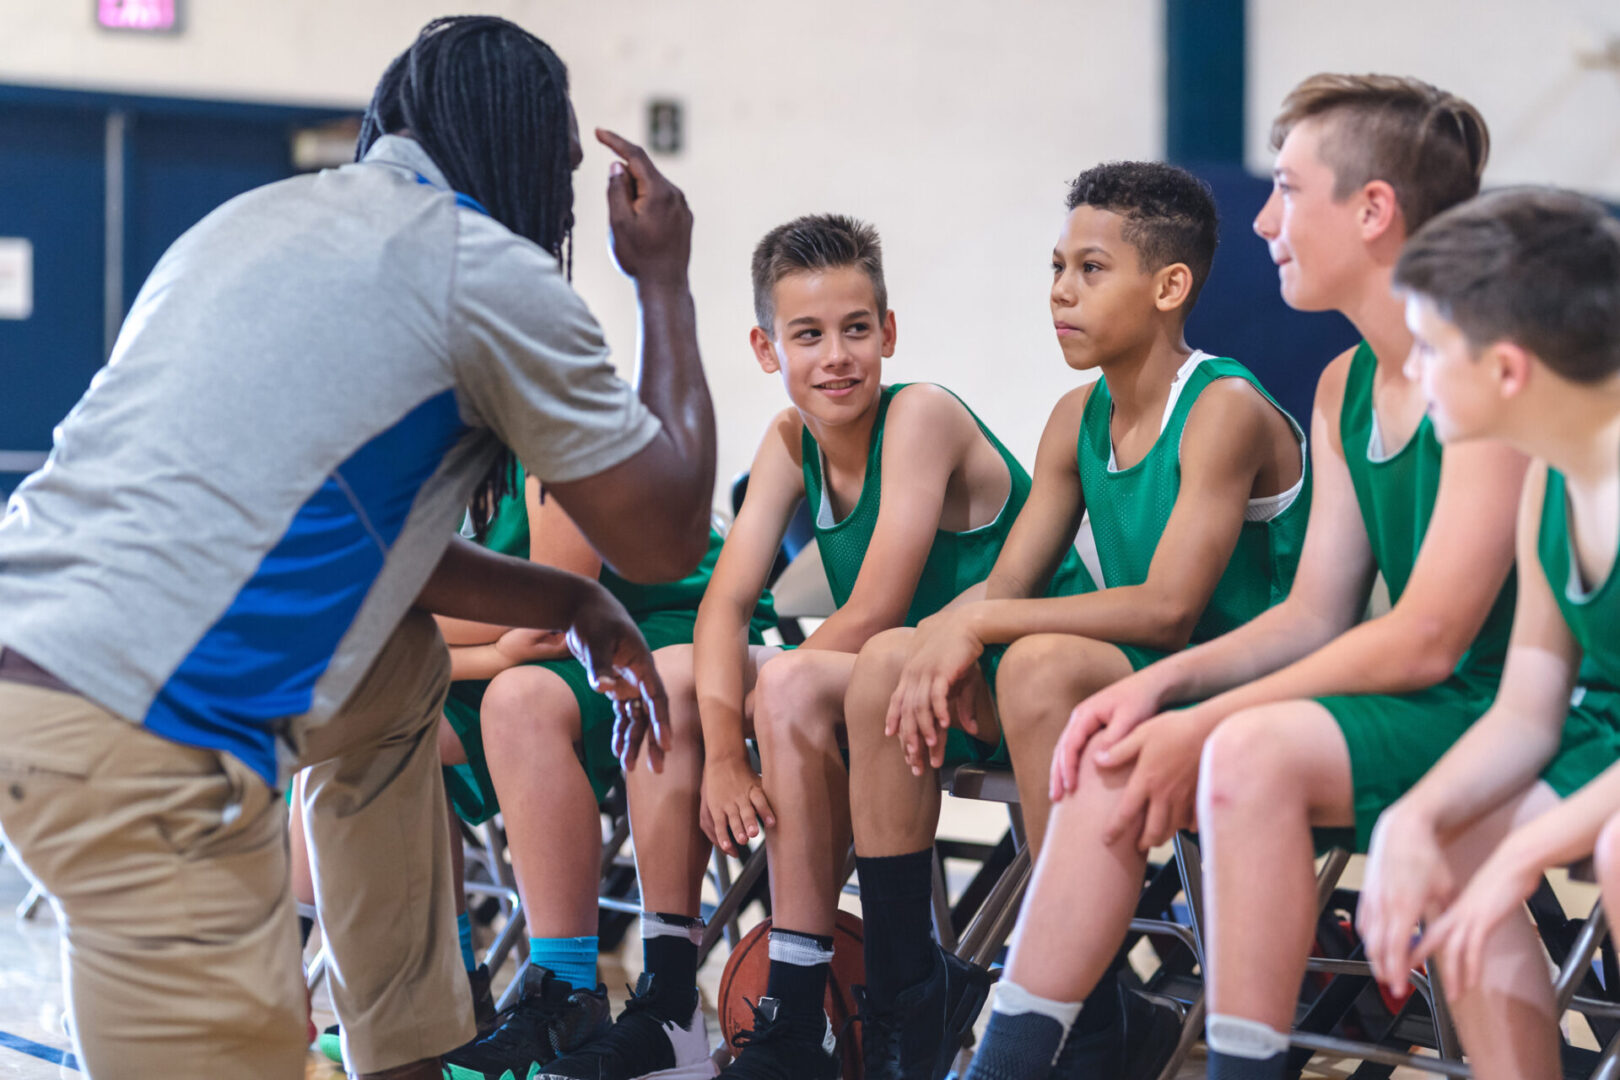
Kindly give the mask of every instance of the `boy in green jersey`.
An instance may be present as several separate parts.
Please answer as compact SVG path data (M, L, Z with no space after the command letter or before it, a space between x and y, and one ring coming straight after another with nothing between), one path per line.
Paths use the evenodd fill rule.
M670 743L660 778L660 818L689 834L686 845L644 843L641 821L632 816L642 880L668 872L674 849L702 854L711 840L733 854L763 831L769 844L773 906L769 983L751 1034L724 1076L830 1080L839 1070L823 1005L838 893L849 848L848 779L840 747L844 693L860 647L880 631L920 621L984 580L1029 490L1029 477L1015 459L955 396L936 385L883 385L882 362L894 352L897 321L887 306L878 236L871 227L842 216L810 216L781 225L760 242L752 259L756 320L750 340L761 370L782 377L792 405L772 420L753 463L746 500L729 532L699 614L685 679L660 656L671 700L690 693L701 723L682 722L684 710L672 703ZM798 648L788 652L748 644L746 628L791 517L801 499L809 502L821 557L838 609ZM963 760L991 758L997 747L964 736L952 748ZM1059 584L1082 571L1073 552L1046 569ZM757 738L763 775L751 768L744 739Z
M1237 627L1283 598L1293 575L1310 503L1303 432L1239 363L1189 348L1183 328L1214 261L1217 209L1204 183L1182 169L1157 163L1113 162L1086 170L1070 186L1067 216L1053 252L1050 303L1058 343L1070 367L1102 376L1059 399L1042 436L1031 495L988 579L985 598L958 604L911 629L888 630L862 649L847 696L854 831L866 924L868 1076L932 1078L955 1047L941 1044L944 960L931 935L932 850L940 799L936 772L947 760L946 741L960 726L980 738L1007 738L1031 845L1038 852L1045 833L1050 755L1070 711L1081 698L1166 654ZM1083 512L1089 512L1104 585L1053 598L1042 588L1051 568L1069 549ZM1112 1056L1097 1059L1113 1074L1122 1071L1118 1002L1110 986L1086 1018ZM979 661L1009 645L997 669Z
M444 709L446 736L440 740L447 792L453 809L468 823L478 824L502 810L513 872L526 912L529 948L519 999L491 1033L447 1055L447 1063L487 1077L526 1076L536 1063L548 1071L562 1054L578 1060L623 1056L626 1034L636 1034L639 1073L709 1066L708 1036L696 989L696 950L685 917L659 914L685 903L684 891L675 897L644 887L645 929L672 926L672 933L644 933L644 964L662 975L658 994L639 993L624 1016L641 1018L611 1029L607 998L596 977L601 835L599 803L620 775L612 744L614 710L560 636L441 620L441 630L452 645L452 685ZM480 542L491 549L596 578L629 612L660 666L672 646L691 643L697 609L720 549L720 536L711 530L709 551L695 572L675 582L649 585L628 582L605 566L563 510L517 469L514 491L498 501ZM624 778L631 813L641 814L652 771L640 768ZM756 606L747 632L755 644L775 621L768 596ZM464 962L473 971L469 925L461 915Z
M1027 995L1007 1021L1021 1037L984 1042L978 1078L1047 1075L1027 1062L1027 1046L1058 1041L1115 954L1139 891L1142 853L1194 824L1194 795L1205 847L1210 1076L1228 1080L1279 1076L1316 917L1312 827L1354 828L1343 841L1364 846L1377 813L1410 787L1480 713L1494 690L1511 616L1512 522L1526 459L1512 449L1479 442L1440 452L1417 383L1402 372L1413 342L1390 279L1409 230L1476 193L1489 141L1475 108L1416 79L1319 74L1292 90L1273 129L1275 186L1254 224L1277 263L1283 299L1298 310L1340 310L1366 340L1330 363L1319 380L1312 422L1312 514L1292 591L1285 601L1212 641L1172 655L1090 696L1075 709L1053 755L1048 843L1026 900L1006 976ZM1376 571L1382 571L1394 604L1389 613L1360 625Z
M1546 870L1590 855L1620 799L1620 589L1614 581L1620 521L1620 224L1593 200L1546 189L1516 189L1481 197L1440 216L1417 233L1401 257L1394 280L1407 294L1407 319L1418 345L1414 356L1437 435L1449 447L1479 438L1499 439L1533 458L1519 510L1517 605L1504 670L1494 703L1428 774L1378 819L1357 917L1369 958L1390 990L1404 997L1412 965L1437 957L1465 1049L1480 1079L1560 1075L1560 1038L1545 953L1521 911ZM1620 835L1611 824L1601 847L1606 901L1620 896L1613 858ZM1429 923L1420 945L1412 944L1419 919Z

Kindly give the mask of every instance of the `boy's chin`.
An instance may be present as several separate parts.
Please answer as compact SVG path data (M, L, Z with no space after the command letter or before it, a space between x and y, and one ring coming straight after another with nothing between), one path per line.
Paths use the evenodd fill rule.
M1076 372L1087 372L1097 370L1101 365L1101 361L1095 352L1090 350L1072 349L1062 349L1063 358L1067 366Z

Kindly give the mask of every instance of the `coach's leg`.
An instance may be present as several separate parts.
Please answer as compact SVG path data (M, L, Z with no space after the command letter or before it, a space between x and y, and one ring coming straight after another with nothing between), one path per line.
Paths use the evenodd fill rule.
M285 807L266 782L233 757L164 740L76 695L0 682L0 825L30 874L49 892L63 929L64 979L80 1066L88 1076L223 1076L292 1080L303 1075L305 1010L285 841Z
M345 1060L352 1073L374 1073L428 1061L473 1038L475 1029L456 927L446 803L436 738L438 720L449 681L449 657L431 616L415 611L407 615L338 716L307 735L302 758L312 766L307 774L304 811L321 921L330 956L332 999L343 1030Z

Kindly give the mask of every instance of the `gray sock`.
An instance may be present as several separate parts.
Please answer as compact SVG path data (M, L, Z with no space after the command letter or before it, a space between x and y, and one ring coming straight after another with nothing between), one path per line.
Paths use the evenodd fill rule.
M1079 1003L1060 1003L1037 997L1016 984L1004 980L996 989L996 1000L983 1040L975 1053L966 1080L1044 1080L1050 1074L1060 1048L1080 1008Z

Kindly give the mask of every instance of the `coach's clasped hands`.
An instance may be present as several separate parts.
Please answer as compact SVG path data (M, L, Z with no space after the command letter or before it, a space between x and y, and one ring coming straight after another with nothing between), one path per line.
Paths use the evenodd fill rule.
M900 738L911 773L921 777L925 766L938 770L943 766L947 732L953 723L972 736L980 730L973 712L973 697L966 677L983 654L985 646L972 627L964 609L942 611L923 620L917 627L911 654L892 695L885 720L885 736Z

